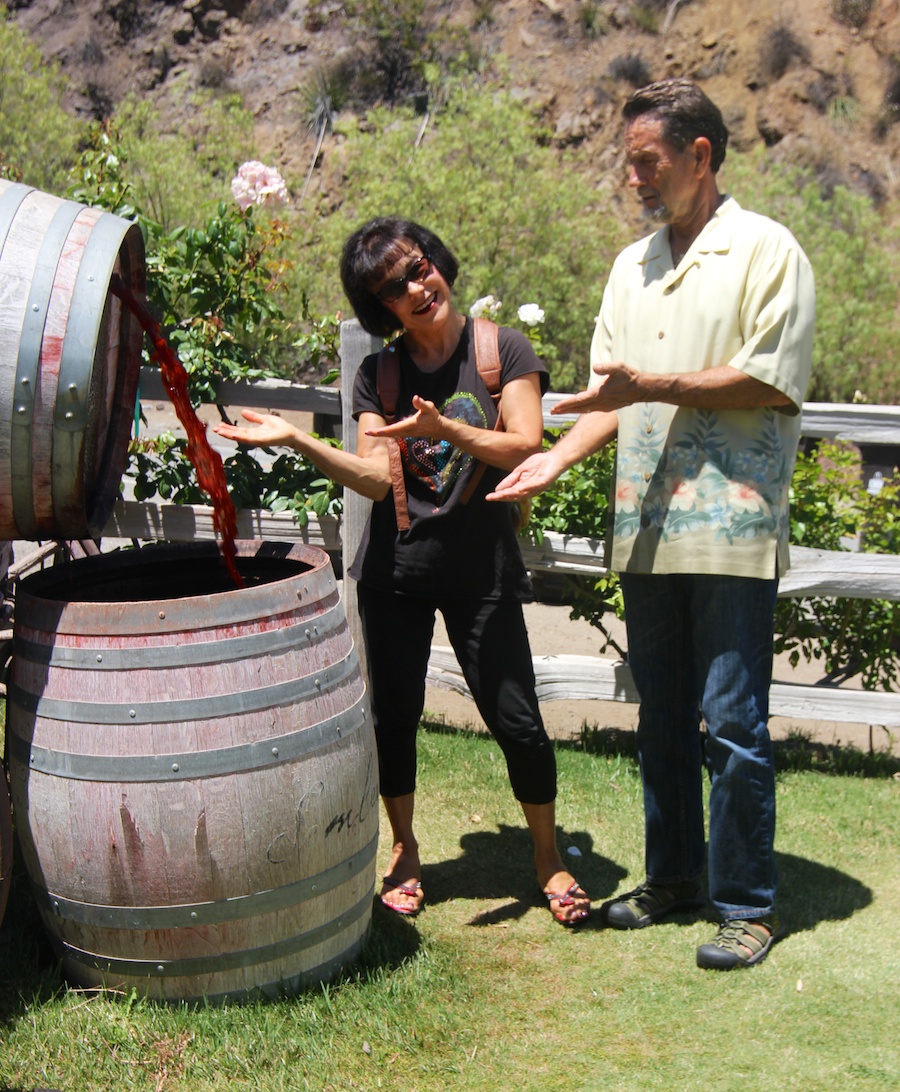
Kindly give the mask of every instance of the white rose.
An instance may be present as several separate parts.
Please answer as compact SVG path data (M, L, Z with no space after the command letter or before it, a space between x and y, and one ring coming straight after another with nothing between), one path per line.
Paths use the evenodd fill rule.
M543 323L545 315L543 310L536 304L531 303L523 305L518 308L518 317L521 322L528 326L532 327Z
M492 318L497 315L503 303L490 294L476 300L472 305L469 312L471 317L476 318Z

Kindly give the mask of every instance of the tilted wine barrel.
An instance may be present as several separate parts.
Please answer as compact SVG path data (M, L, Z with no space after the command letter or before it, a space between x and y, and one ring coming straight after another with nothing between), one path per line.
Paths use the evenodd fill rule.
M138 991L152 998L187 1001L279 995L331 977L360 952L371 919L378 823L377 764L367 694L328 555L319 549L293 544L240 542L237 564L247 587L234 589L214 543L144 547L55 566L20 582L17 593L13 660L8 687L10 779L17 834L38 907L70 982Z
M95 538L103 529L114 504L127 459L139 379L143 331L138 322L110 290L116 276L135 294L143 294L145 286L144 247L139 226L118 216L0 179L0 539Z

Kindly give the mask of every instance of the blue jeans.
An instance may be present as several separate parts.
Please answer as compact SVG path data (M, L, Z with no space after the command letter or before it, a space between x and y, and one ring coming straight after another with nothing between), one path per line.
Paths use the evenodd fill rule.
M767 726L777 580L683 574L643 575L623 573L621 577L625 607L629 663L641 700L637 740L644 792L647 878L660 884L699 879L705 860L701 770L705 764L710 777L708 868L709 897L722 920L762 917L773 911L778 881L774 857L775 793L773 750ZM706 723L705 744L700 733L700 718Z

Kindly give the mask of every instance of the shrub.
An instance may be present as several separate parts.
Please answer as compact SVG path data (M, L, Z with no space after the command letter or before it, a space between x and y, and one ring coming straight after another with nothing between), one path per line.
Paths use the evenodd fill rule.
M639 54L628 54L615 58L608 67L609 75L616 80L626 82L637 88L647 85L651 80L651 73L648 65Z
M254 157L252 117L236 95L217 95L208 91L190 96L185 110L179 110L177 123L170 122L167 116L147 101L129 97L120 104L113 119L118 142L128 165L128 179L135 204L148 216L168 231L182 225L198 227L206 221L210 212L228 193L228 185L237 163Z
M760 64L764 73L769 79L778 80L784 75L795 59L803 63L809 63L809 51L800 41L789 26L783 22L771 26L764 36L761 46Z
M374 0L350 0L344 6L347 26L355 41L359 56L355 88L361 105L371 105L380 101L392 104L424 90L423 66L429 58L427 46L428 28L424 18L425 10L424 0L400 0L387 4Z
M637 0L631 7L631 17L637 27L647 33L656 35L659 31L659 0Z
M891 64L890 74L876 122L875 129L876 135L883 139L886 135L889 128L900 119L900 60L894 59Z
M66 84L56 65L45 62L39 50L9 18L6 9L0 4L0 159L0 165L9 175L46 192L59 193L63 189L67 172L73 160L81 126L62 109L61 100Z
M824 682L839 683L858 675L864 688L894 690L900 683L900 606L892 601L872 599L825 598L790 598L779 599L776 609L776 653L787 652L794 667L802 659L821 662ZM809 454L799 453L791 485L791 513L792 541L801 545L832 550L841 548L841 537L858 537L862 550L878 553L900 553L900 477L888 481L878 493L869 494L862 476L859 453L850 446L823 442Z
M577 7L579 25L585 38L595 40L609 33L610 27L609 19L603 10L598 0L580 0Z
M852 28L859 29L865 24L874 6L874 0L832 0L832 13L836 20Z

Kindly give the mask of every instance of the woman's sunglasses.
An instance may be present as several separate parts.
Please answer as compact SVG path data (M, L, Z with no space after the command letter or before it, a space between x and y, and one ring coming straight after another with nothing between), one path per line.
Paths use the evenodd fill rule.
M405 275L388 282L375 292L375 296L383 303L393 303L402 298L407 291L410 282L421 283L431 272L433 267L430 259L427 255L423 255L410 266Z

